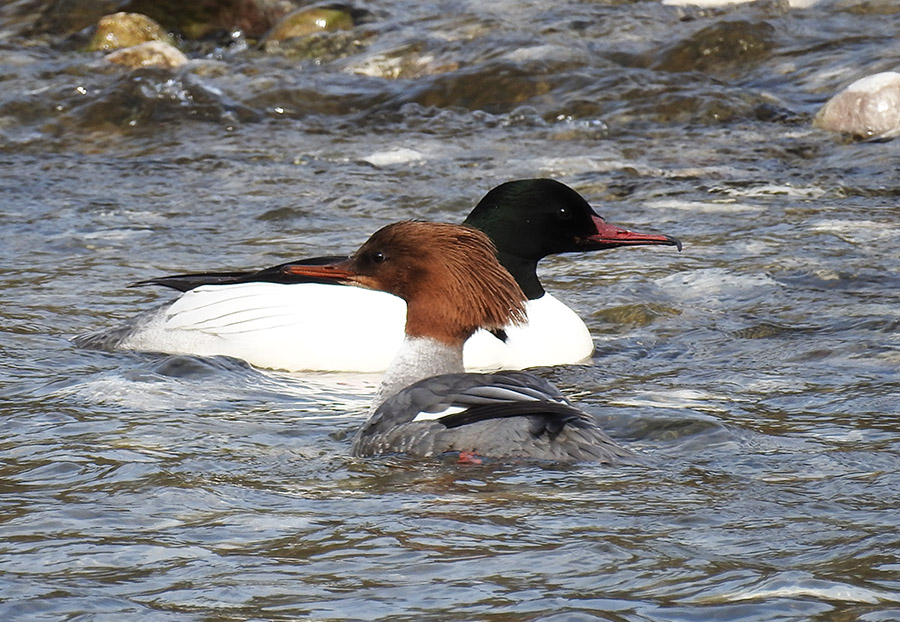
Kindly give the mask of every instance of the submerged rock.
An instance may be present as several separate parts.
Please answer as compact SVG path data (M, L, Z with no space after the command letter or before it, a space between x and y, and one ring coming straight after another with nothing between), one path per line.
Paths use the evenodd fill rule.
M282 55L297 60L314 59L318 62L326 62L350 56L358 53L364 49L364 44L353 33L346 31L339 31L335 32L320 32L301 37L294 37L278 42L270 42L264 46L265 52Z
M741 20L719 22L698 31L688 38L662 51L654 67L664 71L682 72L693 71L711 72L761 61L767 57L774 45L774 27L766 22L751 22Z
M690 6L704 8L719 8L733 6L731 5L745 4L753 2L759 2L759 0L662 0L662 4L673 6ZM821 0L782 0L787 7L792 8L809 8L816 4Z
M157 22L143 14L120 12L102 17L97 25L97 31L87 47L87 51L109 51L133 46L150 41L161 41L169 44L173 43L171 38Z
M813 119L813 126L826 130L845 133L864 138L892 138L900 135L900 72L883 72L857 80L826 102Z
M900 4L895 0L834 0L831 8L853 14L862 15L892 15L900 13Z
M200 39L218 31L240 30L251 38L259 38L283 16L294 9L294 4L288 0L154 0L128 0L125 4L126 9L151 16L166 27L175 30L189 39Z
M379 52L355 59L346 66L345 70L351 73L389 79L407 79L440 74L458 70L460 66L457 61L446 59L440 59L431 53L423 52L421 45L409 45L386 52Z
M234 100L189 72L176 73L155 67L148 67L120 73L116 80L81 100L70 99L66 113L60 119L65 127L111 132L116 128L120 129L145 127L150 131L161 123L180 120L220 122L229 126L239 123L260 121L261 116L257 111Z
M188 39L198 39L220 31L240 30L252 39L259 38L282 17L297 7L292 0L77 0L52 0L47 2L38 19L29 31L34 34L73 34L96 23L102 16L118 11L146 15L165 27Z
M402 96L406 103L415 103L425 107L448 108L463 108L497 114L508 112L532 100L550 93L563 79L552 65L493 62L423 78L419 83L406 90Z
M283 54L295 58L312 58L330 60L344 57L356 53L362 49L362 45L351 32L354 26L353 17L345 11L322 8L306 8L292 12L280 20L261 40L262 47L266 52Z
M57 34L71 34L94 25L103 16L120 9L120 3L115 0L53 0L41 12L40 16L28 31L31 34L40 34L44 33Z
M187 63L187 57L172 45L161 41L149 41L133 46L116 50L105 57L107 61L134 69L144 67L155 67L167 69L175 69Z

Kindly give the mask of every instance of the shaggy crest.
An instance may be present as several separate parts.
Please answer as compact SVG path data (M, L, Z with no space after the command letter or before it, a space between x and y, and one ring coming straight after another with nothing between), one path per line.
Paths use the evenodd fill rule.
M513 278L497 261L495 247L489 238L478 230L462 225L413 221L403 221L386 226L375 233L351 258L348 267L356 275L353 280L360 285L389 292L407 300L407 333L414 337L423 336L435 338L449 344L461 344L479 328L499 329L511 323L522 323L525 319L525 296Z

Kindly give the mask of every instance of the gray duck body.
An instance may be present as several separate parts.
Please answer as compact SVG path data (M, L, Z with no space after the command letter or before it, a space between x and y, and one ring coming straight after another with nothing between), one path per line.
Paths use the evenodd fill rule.
M574 406L550 383L530 373L509 371L486 374L457 373L434 376L417 382L401 390L377 408L355 437L352 451L355 456L402 454L413 457L432 457L451 452L462 452L500 460L532 460L562 462L595 462L609 464L633 464L642 462L637 455L619 445L603 432L596 418Z

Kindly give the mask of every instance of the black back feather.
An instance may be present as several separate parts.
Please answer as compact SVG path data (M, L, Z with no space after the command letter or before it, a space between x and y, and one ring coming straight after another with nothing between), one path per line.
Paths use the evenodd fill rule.
M326 279L314 278L289 274L285 273L284 268L294 265L326 265L346 260L345 256L328 256L303 259L289 262L255 271L215 272L186 274L166 276L144 280L134 283L129 287L136 287L150 285L158 285L171 288L181 292L186 292L204 285L223 285L256 282L265 282L283 284L310 283L334 283Z

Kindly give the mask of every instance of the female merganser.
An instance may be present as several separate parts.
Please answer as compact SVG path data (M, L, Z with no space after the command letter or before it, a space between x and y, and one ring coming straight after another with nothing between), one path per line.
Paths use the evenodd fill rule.
M525 322L527 298L511 275L498 263L491 240L480 231L461 225L407 221L386 226L374 234L356 253L341 263L321 266L301 265L286 267L289 274L332 280L388 292L407 301L404 343L384 376L368 418L353 440L353 455L364 456L400 453L421 458L456 452L467 459L535 459L567 462L588 461L608 463L639 462L633 453L612 441L601 429L595 418L573 406L553 385L529 373L517 371L486 374L464 373L463 348L467 339L478 329L504 332L510 324Z
M225 355L242 359L258 367L295 371L304 370L370 372L383 372L402 343L405 303L394 295L340 285L319 283L284 272L287 265L326 263L340 258L332 257L297 261L254 272L222 272L168 276L136 283L163 285L184 292L174 301L145 312L120 327L93 332L74 339L82 347L203 355ZM500 260L528 296L526 324L508 327L506 343L481 330L466 343L465 358L467 369L506 369L581 362L593 354L593 342L587 327L577 314L544 290L536 274L537 262L549 254L589 251L636 245L682 245L670 236L635 233L606 223L576 191L552 179L532 179L504 183L488 192L464 222L487 233L496 244Z

